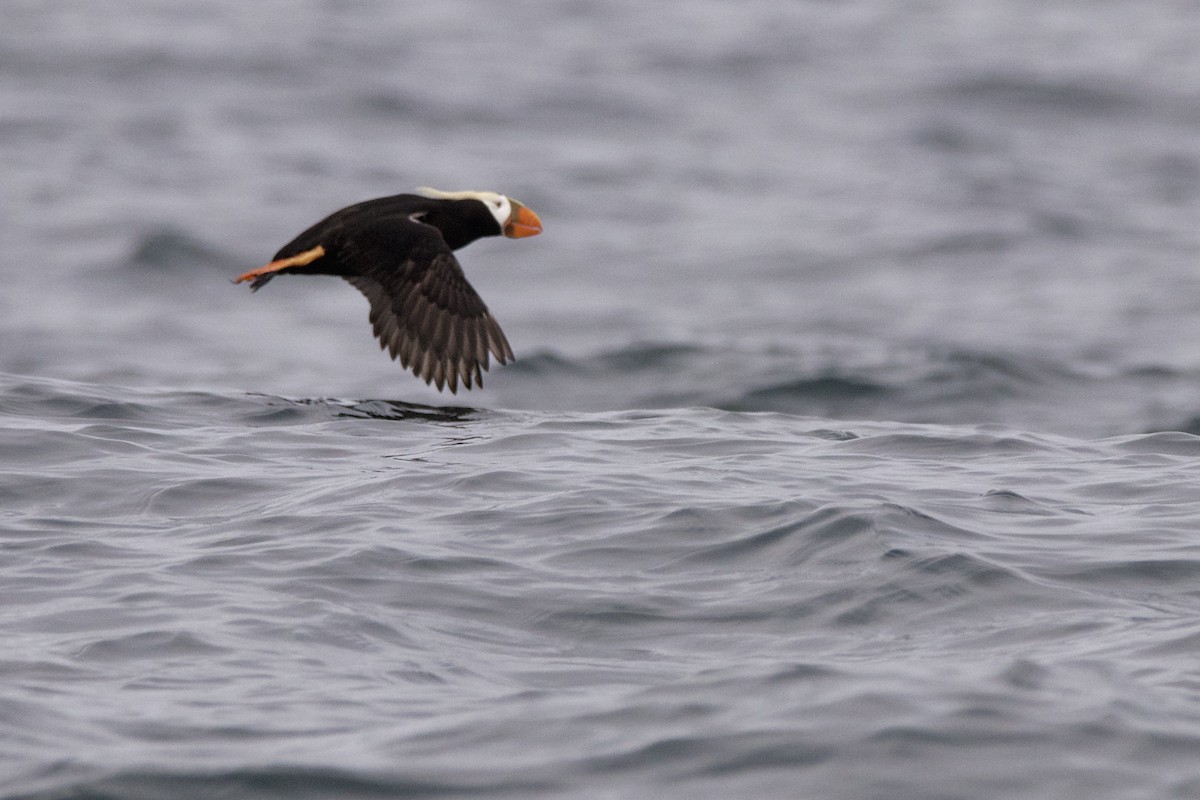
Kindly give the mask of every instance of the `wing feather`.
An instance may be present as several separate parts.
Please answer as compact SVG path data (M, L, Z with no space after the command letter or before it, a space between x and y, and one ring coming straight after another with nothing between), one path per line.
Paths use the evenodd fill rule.
M349 235L340 255L346 270L344 277L364 294L370 305L369 318L375 335L390 355L424 381L456 393L460 383L467 388L482 385L482 372L489 368L489 353L503 365L514 358L504 333L466 277L454 255L435 228L403 218L387 217Z

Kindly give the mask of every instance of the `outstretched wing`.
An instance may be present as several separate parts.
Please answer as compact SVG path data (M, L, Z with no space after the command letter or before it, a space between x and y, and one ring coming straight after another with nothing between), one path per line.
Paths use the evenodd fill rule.
M368 298L374 334L390 355L423 380L456 393L460 380L465 387L482 386L482 371L489 368L489 354L503 365L515 357L503 332L465 276L455 256L435 228L408 219L391 217L349 234L340 254L345 278Z

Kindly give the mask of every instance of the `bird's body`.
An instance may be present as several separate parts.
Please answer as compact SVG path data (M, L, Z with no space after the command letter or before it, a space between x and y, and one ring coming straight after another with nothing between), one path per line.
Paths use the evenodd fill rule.
M453 252L478 238L502 234L511 238L535 235L542 230L538 216L515 200L490 192L444 192L422 188L419 194L401 194L358 203L331 214L281 248L270 264L237 277L236 282L250 281L255 291L279 274L333 275L346 279L368 298L374 333L392 356L428 383L456 392L460 381L466 388L481 385L482 371L489 368L489 354L504 365L514 356L502 330L467 280Z

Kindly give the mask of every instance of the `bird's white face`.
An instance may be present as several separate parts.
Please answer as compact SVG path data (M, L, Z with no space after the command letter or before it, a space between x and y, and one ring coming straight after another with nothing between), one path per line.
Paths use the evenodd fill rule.
M499 227L503 230L510 219L512 215L512 205L510 200L506 196L489 192L480 192L478 198L487 207L489 211L496 219Z

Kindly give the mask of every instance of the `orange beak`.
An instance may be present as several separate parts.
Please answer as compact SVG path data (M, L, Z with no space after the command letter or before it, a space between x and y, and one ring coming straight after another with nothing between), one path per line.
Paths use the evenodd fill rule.
M519 238L537 235L542 232L542 225L540 219L533 211L516 201L510 199L512 211L504 226L503 233L507 238Z

